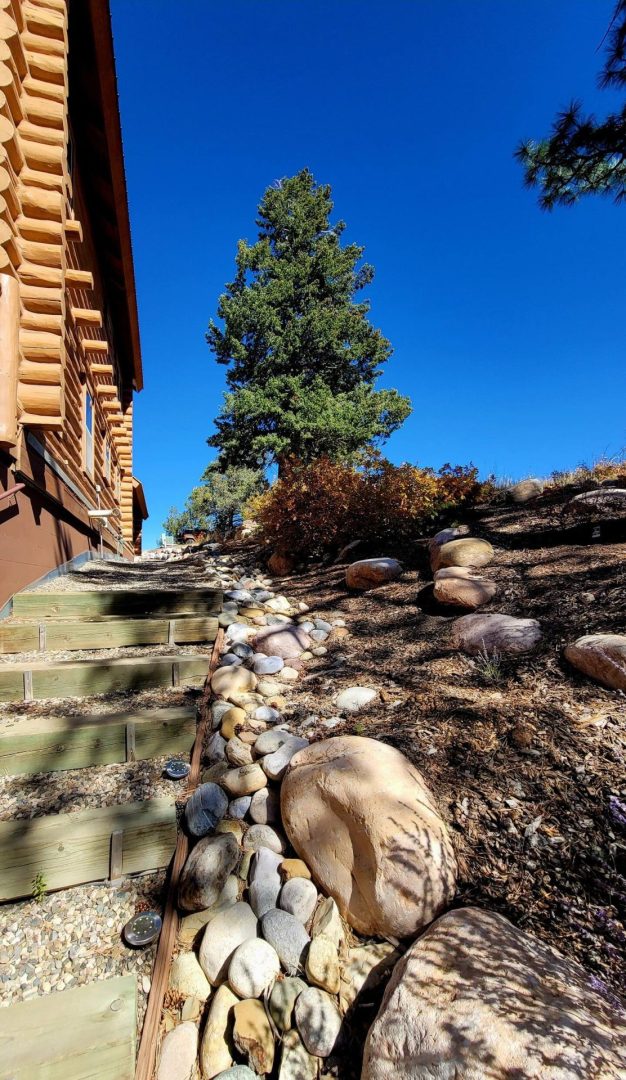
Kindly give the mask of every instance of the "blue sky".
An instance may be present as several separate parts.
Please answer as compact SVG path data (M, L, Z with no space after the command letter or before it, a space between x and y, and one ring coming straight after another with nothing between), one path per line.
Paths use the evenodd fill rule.
M624 347L625 210L597 198L548 214L540 211L511 155L520 138L546 134L556 110L576 96L600 115L615 105L616 96L595 87L603 56L597 49L612 13L610 0L191 0L111 0L146 383L136 405L135 471L144 483L150 514L143 543L154 546L169 506L182 503L212 455L205 442L221 403L225 372L213 360L203 336L225 282L232 278L237 239L255 239L255 210L267 184L307 166L333 188L336 216L347 220L346 240L363 244L377 276L369 291L373 319L395 347L379 385L395 386L412 397L415 412L386 446L390 458L433 465L473 461L484 474L539 475L621 450L626 444Z

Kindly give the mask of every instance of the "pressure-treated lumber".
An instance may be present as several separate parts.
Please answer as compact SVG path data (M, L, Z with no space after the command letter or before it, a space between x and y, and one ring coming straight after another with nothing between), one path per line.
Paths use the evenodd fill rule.
M179 881L189 850L188 836L181 830L178 834L175 853L170 868L167 886L167 895L160 938L152 974L151 985L136 1065L135 1080L152 1080L155 1066L158 1034L165 994L168 985L171 961L178 930L179 920L176 903ZM224 638L224 631L221 627L215 642L199 709L200 720L192 754L186 796L190 796L199 783L203 747L210 728L211 677L219 664Z
M132 1080L134 1071L136 1036L136 976L124 975L41 996L0 1009L0 1060L2 1064L2 1076L18 1080L86 1080L96 1077L100 1080Z
M121 691L136 691L158 687L197 686L203 683L207 665L207 656L178 654L178 655L139 657L110 660L65 661L54 664L47 663L9 664L0 666L0 702L96 695Z
M68 717L17 717L0 730L0 775L28 775L103 765L129 760L127 733L131 724L134 732L134 761L173 754L186 754L190 752L196 735L196 710L192 705L167 708L140 710L110 714L90 714Z
M40 650L44 651L89 649L102 649L141 645L207 642L214 642L219 624L214 615L170 618L141 618L129 619L117 617L106 618L101 621L57 621L51 620L41 623L0 622L0 654L7 654Z
M173 591L153 590L85 591L73 593L50 593L24 592L16 594L13 600L13 611L15 615L37 617L101 615L125 615L175 616L184 614L209 615L218 614L222 608L223 593L218 589L190 589Z
M41 872L49 892L91 881L106 880L109 875L111 834L120 830L124 832L122 870L123 875L162 868L169 863L176 843L176 814L174 798L161 798L142 802L91 809L24 820L0 822L0 901L10 900L31 894L33 878Z

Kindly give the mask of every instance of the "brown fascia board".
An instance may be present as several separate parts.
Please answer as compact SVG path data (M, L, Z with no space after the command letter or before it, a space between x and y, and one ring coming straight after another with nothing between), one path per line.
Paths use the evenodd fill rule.
M105 132L113 186L114 201L120 245L126 298L131 337L135 390L143 389L143 375L131 236L120 117L110 9L108 0L88 0L95 45L97 69L105 126Z
M143 487L141 483L137 478L133 477L132 480L133 494L133 498L137 505L143 520L148 519L149 515Z

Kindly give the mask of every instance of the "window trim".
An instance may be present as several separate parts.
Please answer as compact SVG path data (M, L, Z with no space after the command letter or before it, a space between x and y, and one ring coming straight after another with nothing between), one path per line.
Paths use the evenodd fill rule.
M83 464L84 472L93 480L95 473L95 419L94 398L86 385L83 402ZM91 430L89 430L88 421L88 409L90 403L91 421Z

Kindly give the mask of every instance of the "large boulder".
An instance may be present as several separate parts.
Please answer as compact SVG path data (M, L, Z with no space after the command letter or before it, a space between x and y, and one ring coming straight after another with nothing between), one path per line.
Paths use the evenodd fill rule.
M512 486L507 490L507 496L509 500L518 505L526 504L542 495L544 490L544 484L542 480L535 478L529 478L519 482Z
M359 590L367 590L394 580L398 578L402 572L401 564L394 558L372 558L358 561L351 564L346 571L346 584L348 588Z
M284 659L292 659L297 657L311 646L312 642L308 634L298 625L280 623L280 624L267 626L260 630L255 637L254 646L257 652L270 656L278 656Z
M295 850L307 864L324 892L335 899L343 917L361 934L403 937L416 934L449 904L455 892L456 863L448 832L422 776L400 752L386 744L358 736L343 736L313 744L294 756L281 787L281 805L284 827Z
M467 537L451 540L442 544L432 541L430 547L431 566L433 571L446 567L455 566L483 567L493 560L495 553L491 544L487 541L480 539Z
M445 567L435 572L434 577L433 596L437 602L446 605L474 610L492 600L497 592L497 586L493 581L474 572L471 567Z
M606 634L595 634L582 637L565 648L564 655L569 662L580 671L609 688L626 691L626 635Z
M592 517L597 515L610 517L616 514L626 513L626 489L617 487L606 487L599 489L580 493L570 500L566 508L572 512L584 516Z
M487 654L519 655L531 651L538 643L542 636L541 628L538 620L519 618L502 614L470 614L457 619L452 625L452 639L454 645L470 655Z
M438 919L396 965L365 1046L362 1080L477 1080L514 1078L544 1080L618 1080L626 1075L626 1014L600 995L587 972L546 945L513 926L501 915L467 907L450 912Z

